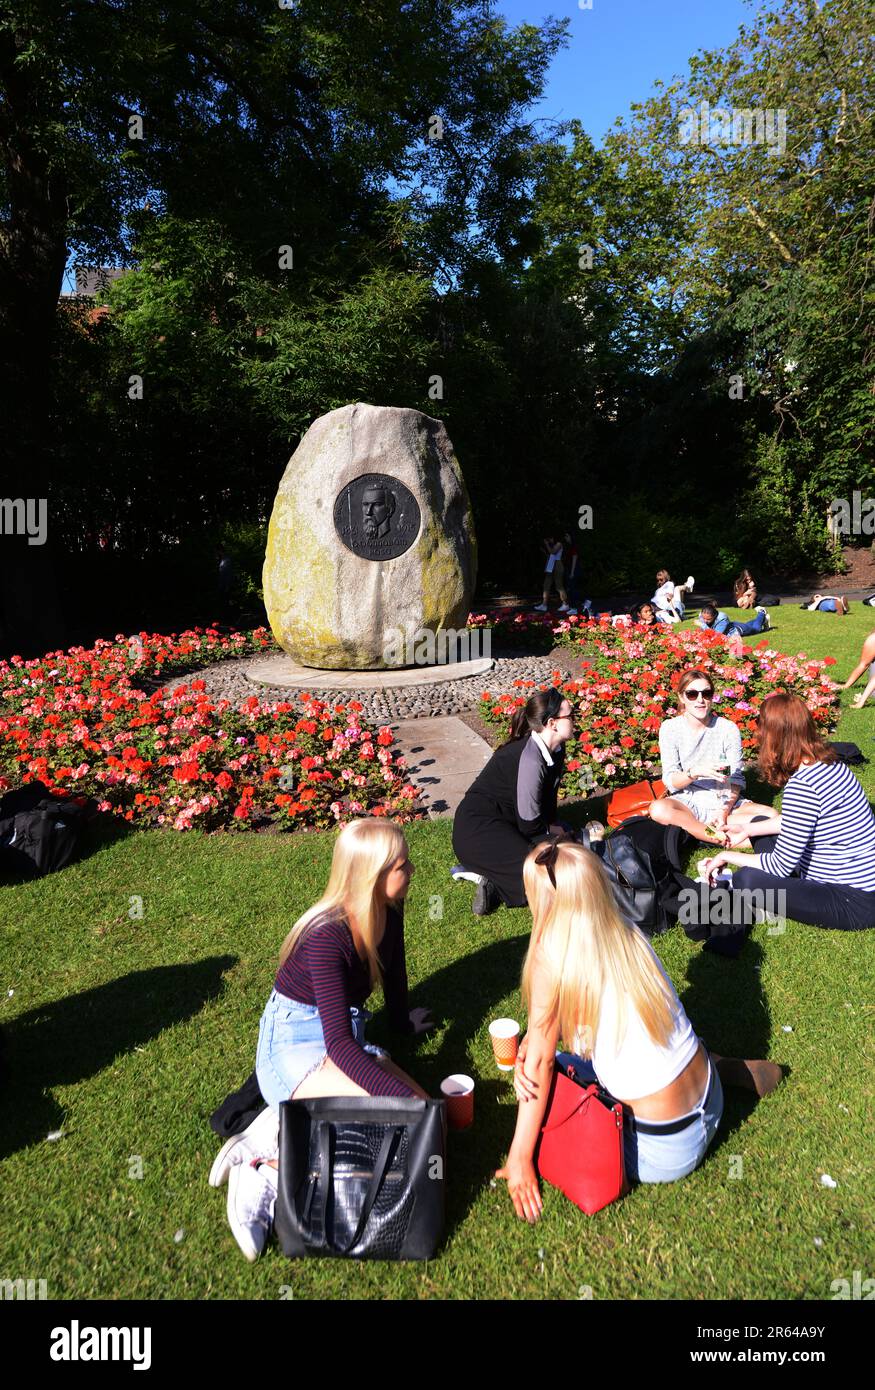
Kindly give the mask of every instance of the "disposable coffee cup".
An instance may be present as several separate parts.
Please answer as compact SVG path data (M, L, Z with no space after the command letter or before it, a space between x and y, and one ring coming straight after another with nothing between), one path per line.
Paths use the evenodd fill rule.
M465 1074L453 1074L441 1082L441 1092L447 1103L447 1118L449 1127L457 1130L466 1129L472 1124L474 1112L474 1080Z
M513 1070L517 1055L518 1049L520 1026L515 1020L507 1018L500 1018L492 1022L489 1026L489 1031L492 1043L495 1061L499 1069L505 1071Z

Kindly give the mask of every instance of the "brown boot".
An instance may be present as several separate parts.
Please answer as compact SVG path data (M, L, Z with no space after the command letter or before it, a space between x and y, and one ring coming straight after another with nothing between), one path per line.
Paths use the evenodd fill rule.
M761 1098L773 1092L784 1078L782 1068L776 1063L766 1060L751 1060L721 1057L712 1053L711 1055L723 1085L754 1091Z

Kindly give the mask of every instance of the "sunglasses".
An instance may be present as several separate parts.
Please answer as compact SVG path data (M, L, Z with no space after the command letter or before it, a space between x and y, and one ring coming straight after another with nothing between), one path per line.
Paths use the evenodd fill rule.
M691 702L701 697L708 701L713 698L713 689L707 688L688 688L684 693L685 698Z

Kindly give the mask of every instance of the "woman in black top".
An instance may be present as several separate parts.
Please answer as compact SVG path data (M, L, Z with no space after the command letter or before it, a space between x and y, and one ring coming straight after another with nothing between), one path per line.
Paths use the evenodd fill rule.
M522 868L532 845L561 829L556 823L558 789L564 770L564 745L573 733L573 706L554 688L535 692L512 719L510 739L497 750L467 792L456 813L453 830L453 849L463 867L486 880L479 885L472 909L476 915L486 915L502 902L512 908L526 905Z

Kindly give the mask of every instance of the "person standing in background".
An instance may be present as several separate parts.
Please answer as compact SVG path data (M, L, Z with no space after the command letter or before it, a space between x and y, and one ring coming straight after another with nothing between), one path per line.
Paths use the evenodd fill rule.
M567 590L569 597L570 607L569 612L576 613L580 610L580 582L579 551L573 535L569 530L564 533L563 562L567 577Z
M568 597L564 582L564 569L562 561L563 542L553 532L542 541L546 557L543 585L543 604L536 605L534 611L548 612L550 589L555 585L560 598L559 613L569 612Z

